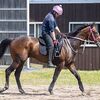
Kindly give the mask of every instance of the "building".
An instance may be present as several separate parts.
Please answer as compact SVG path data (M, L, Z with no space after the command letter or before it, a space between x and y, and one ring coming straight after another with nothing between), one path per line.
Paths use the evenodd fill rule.
M60 27L61 31L65 33L76 30L80 25L88 23L95 22L97 26L98 31L100 32L100 11L99 13L100 5L100 0L0 0L0 40L1 40L7 37L10 38L16 37L22 35L31 35L35 37L38 37L41 32L41 25L44 17L52 8L55 4L61 4L63 5L64 13L57 21L58 21L59 29ZM100 55L99 48L96 47L96 45L92 44L88 45L87 44L86 49L84 55L80 55L80 53L77 55L76 60L77 58L76 64L78 69L87 70L93 70L100 69L100 62L99 64L100 59ZM1 64L9 64L12 62L8 53L6 53L2 61L1 60ZM80 47L80 51L78 52L82 52L82 47Z
M30 26L30 34L36 37L38 37L41 30L40 31L41 24L45 15L50 11L55 4L61 4L63 5L64 13L61 17L57 20L59 24L59 29L60 27L61 31L65 33L76 30L77 28L83 24L95 22L98 30L100 33L100 11L99 13L100 5L100 1L98 0L30 0L30 9L29 7L30 14L29 12L30 20L29 24ZM82 47L80 47L80 50L76 58L76 64L78 69L85 70L96 70L100 69L100 51L98 47L97 49L97 46L93 44L89 44L85 46L87 47L86 48L84 54L82 54Z
M21 35L27 35L27 0L0 0L0 41L6 38L13 38L17 37ZM1 61L0 64L11 64L11 59L9 55L8 50L7 52Z

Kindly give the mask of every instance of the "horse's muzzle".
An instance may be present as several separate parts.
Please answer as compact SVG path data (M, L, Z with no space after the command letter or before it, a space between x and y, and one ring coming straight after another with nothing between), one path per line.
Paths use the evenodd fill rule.
M100 47L100 42L98 40L96 43L97 47Z

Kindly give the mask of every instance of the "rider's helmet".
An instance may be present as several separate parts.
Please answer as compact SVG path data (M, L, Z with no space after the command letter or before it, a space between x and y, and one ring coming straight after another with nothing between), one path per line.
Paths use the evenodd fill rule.
M62 5L57 5L53 7L53 11L55 11L58 15L62 15L63 11Z

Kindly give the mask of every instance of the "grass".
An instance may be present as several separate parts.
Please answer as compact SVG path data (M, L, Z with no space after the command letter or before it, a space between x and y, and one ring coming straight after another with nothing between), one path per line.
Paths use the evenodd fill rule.
M24 85L34 85L32 86L39 85L49 85L52 79L53 73L54 73L54 69L44 68L39 68L38 70L30 71L22 71L21 77L20 80L21 78L21 83ZM90 85L100 85L100 71L78 71L81 77L83 84ZM62 71L59 76L58 81L57 79L56 85L60 86L69 85L76 85L77 83L77 81L73 75L67 70L62 70ZM5 75L4 71L5 73L4 69L1 69L0 72L0 78L1 82L0 80L0 85L4 85L5 81ZM16 83L14 75L14 73L12 73L10 79L10 84L14 84L15 85Z

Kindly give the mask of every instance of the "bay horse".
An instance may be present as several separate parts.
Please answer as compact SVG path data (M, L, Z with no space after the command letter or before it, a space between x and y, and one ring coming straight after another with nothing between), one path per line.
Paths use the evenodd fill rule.
M1 93L5 91L9 88L9 78L11 73L15 70L15 77L18 88L20 93L24 94L25 93L23 89L22 88L20 80L20 75L24 64L28 57L32 57L44 63L47 63L48 56L47 55L45 56L41 54L40 55L39 46L39 40L36 38L29 36L19 36L21 37L17 37L14 39L10 39L8 38L1 41L0 46L0 57L1 59L5 52L8 46L10 49L10 53L13 61L11 65L5 70L5 78L6 80L4 88L1 89L0 92ZM59 58L55 59L53 59L53 63L57 66L54 73L53 78L48 90L51 93L49 94L53 94L53 88L58 77L61 71L64 67L68 68L73 75L75 76L78 82L79 88L83 93L84 91L84 89L80 76L77 71L75 65L75 56L78 51L78 50L80 46L83 42L82 40L88 40L88 39L97 43L96 39L99 37L99 34L96 29L95 25L91 24L92 25L87 25L83 27L80 28L75 32L74 33L77 39L71 39L63 38L63 44Z

